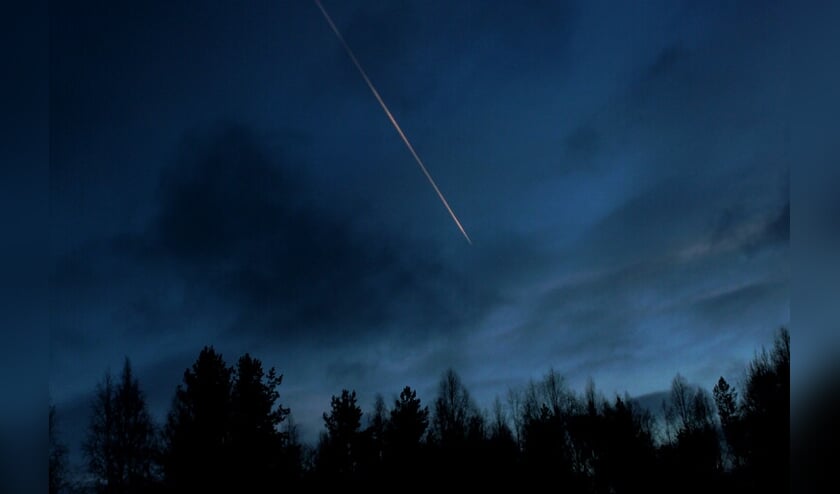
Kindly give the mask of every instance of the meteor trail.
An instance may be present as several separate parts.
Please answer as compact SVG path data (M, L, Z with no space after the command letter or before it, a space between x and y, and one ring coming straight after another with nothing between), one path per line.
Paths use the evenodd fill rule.
M364 70L346 41L319 0L314 0L329 25L343 46L346 52L350 58L396 130L435 191L457 226L469 244L472 245L471 240L464 228L451 207L407 137L383 100Z

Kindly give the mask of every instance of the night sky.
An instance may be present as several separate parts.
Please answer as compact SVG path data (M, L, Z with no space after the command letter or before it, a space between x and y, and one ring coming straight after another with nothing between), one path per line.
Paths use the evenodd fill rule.
M50 393L71 443L80 440L94 387L107 369L118 371L125 356L130 357L156 418L163 419L184 370L211 343L230 363L247 351L285 375L280 401L291 408L306 440L316 437L331 394L355 388L366 410L380 391L388 400L408 384L430 401L442 371L454 367L482 406L553 367L579 390L590 376L601 391L639 396L666 390L676 372L709 389L721 374L736 382L754 351L790 320L790 169L798 151L790 145L792 38L800 34L806 13L779 2L528 2L427 1L323 2L474 241L467 244L312 1L258 2L76 2L50 7Z

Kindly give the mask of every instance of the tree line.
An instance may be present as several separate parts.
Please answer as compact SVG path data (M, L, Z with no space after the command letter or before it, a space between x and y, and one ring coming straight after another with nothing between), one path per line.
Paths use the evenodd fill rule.
M332 397L323 418L324 430L315 446L301 444L288 408L282 405L279 392L283 376L246 353L230 367L213 347L204 347L179 384L164 424L154 424L128 358L118 379L107 374L97 386L84 447L86 474L71 480L67 467L67 449L55 435L54 408L50 410L49 492L93 492L107 494L220 492L263 493L317 489L344 484L382 490L467 486L550 486L555 490L576 493L693 492L788 492L790 473L790 343L788 330L779 330L770 349L761 349L747 367L738 388L721 377L711 392L691 385L678 373L658 418L627 396L604 397L590 380L583 393L574 392L555 371L495 402L489 411L480 410L457 373L448 369L441 378L435 398L426 405L408 385L391 404L378 395L371 411L363 413L354 390L344 390Z

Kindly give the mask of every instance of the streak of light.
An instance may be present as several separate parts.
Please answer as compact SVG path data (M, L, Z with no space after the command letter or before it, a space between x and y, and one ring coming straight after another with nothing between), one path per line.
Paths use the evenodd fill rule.
M469 244L472 245L471 240L461 223L441 191L407 137L394 117L346 41L319 0L314 0L329 25L343 46L346 52L350 58L396 130L433 188L455 223Z

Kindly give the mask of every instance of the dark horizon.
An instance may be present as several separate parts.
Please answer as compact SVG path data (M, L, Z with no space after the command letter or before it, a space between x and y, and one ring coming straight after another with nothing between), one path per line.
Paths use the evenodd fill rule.
M511 413L509 401L513 393L521 395L531 386L541 383L548 376L554 375L563 382L564 389L576 396L583 398L592 384L599 402L610 403L617 398L633 404L642 412L649 413L652 420L654 440L665 441L665 407L672 406L670 385L676 377L686 378L680 371L665 379L666 384L661 390L639 395L631 395L626 391L604 391L595 380L589 380L579 387L573 386L564 375L552 367L537 373L526 382L506 388L488 400L477 401L471 393L471 398L477 411L490 422L496 400L503 405L506 415ZM68 448L67 464L73 477L86 475L86 460L81 446L89 432L91 411L97 386L102 385L102 378L106 375L116 378L121 367L104 369L98 381L90 384L88 393L77 402L63 407L51 402L56 411L55 425L58 440ZM303 415L287 397L287 390L301 387L289 382L282 368L269 361L263 360L257 352L248 354L262 362L266 370L274 367L283 378L283 383L278 389L282 405L290 409L289 419L293 422L301 443L304 447L315 448L324 429L321 413L327 411L328 400L321 404L322 408L313 415ZM359 399L358 404L363 413L361 425L367 428L375 410L376 400L381 397L388 403L394 403L403 387L408 386L417 391L418 397L428 404L437 393L440 380L447 372L459 370L452 368L444 368L435 376L433 386L419 389L410 383L405 383L397 389L375 391L367 401ZM179 375L179 379L171 383L171 391L167 406L161 410L151 410L151 418L158 428L165 424L177 387L183 385L181 378L184 372L191 369L188 365ZM719 374L718 379L723 378L741 389L749 375L749 366L747 362L743 368ZM770 341L758 342L754 348L753 357L773 348ZM710 393L712 386L686 381L692 391L698 390ZM220 356L232 367L240 355L226 355L220 352ZM334 395L342 389L356 391L353 386L339 386L329 394ZM147 399L148 395L142 377L138 377L141 391ZM472 393L471 383L465 382L464 386ZM130 356L126 355L123 362L131 361ZM213 345L207 345L203 348L215 349Z
M550 482L572 492L672 492L676 482L684 492L787 492L790 479L790 335L783 327L769 346L762 346L744 370L744 381L731 384L721 376L712 391L691 385L680 373L673 377L669 391L655 407L625 395L604 395L591 380L582 392L569 388L563 376L551 370L521 389L510 389L504 399L497 397L492 409L482 409L453 368L441 374L434 397L423 397L408 385L389 400L380 395L370 409L359 403L355 390L345 388L331 396L330 406L322 415L324 425L316 442L302 441L293 410L284 399L282 374L247 353L229 363L211 347L204 347L177 387L165 420L151 418L142 388L127 358L120 373L109 373L97 384L82 445L84 464L74 465L60 424L61 410L50 407L50 493L86 493L100 481L100 493L138 493L214 491L272 492L278 488L306 490L342 482L377 489L413 477L414 487L442 481L468 481L477 486Z

